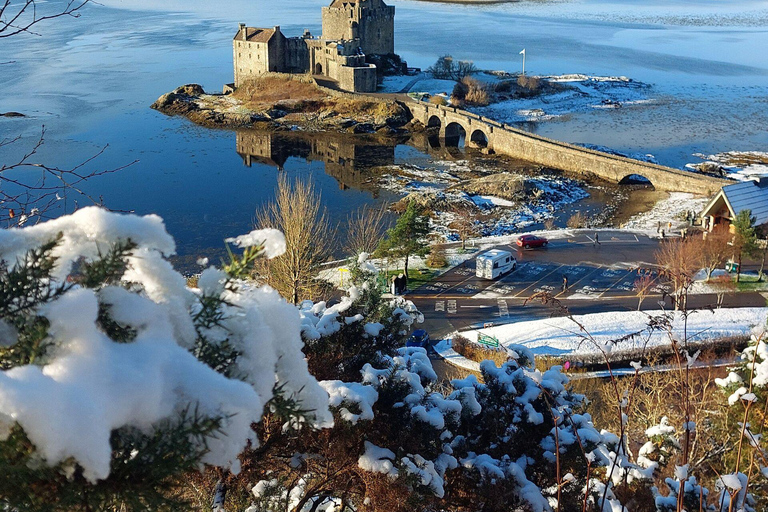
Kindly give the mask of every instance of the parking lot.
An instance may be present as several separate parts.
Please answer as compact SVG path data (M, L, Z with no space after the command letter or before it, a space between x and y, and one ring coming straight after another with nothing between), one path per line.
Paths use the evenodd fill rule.
M475 258L471 259L444 274L434 281L410 293L409 296L426 316L428 321L443 331L447 323L456 328L481 325L488 322L503 322L544 316L549 313L534 305L523 307L528 299L540 292L549 292L561 301L578 304L579 309L612 301L627 307L636 307L637 298L634 289L635 280L643 273L648 273L655 281L650 294L660 295L669 289L667 284L659 280L652 266L653 254L658 247L658 241L622 232L600 232L600 244L595 242L593 236L583 235L557 240L551 240L547 248L526 250L507 245L494 248L511 251L517 260L517 270L493 280L475 277ZM567 290L563 292L564 276L568 282Z
M453 298L460 299L472 297L479 299L503 298L508 299L525 299L543 291L551 292L560 298L575 297L634 296L634 282L641 273L649 273L657 280L657 276L649 262L654 260L653 253L659 245L656 240L644 239L622 232L620 236L609 236L604 234L599 245L588 235L559 240L552 240L547 248L526 250L508 246L498 246L494 248L511 251L518 261L516 270L495 280L488 280L475 277L475 258L451 270L434 281L413 292L412 296L418 297ZM666 287L662 282L656 286L656 293L661 293ZM564 279L567 279L567 291L563 291Z

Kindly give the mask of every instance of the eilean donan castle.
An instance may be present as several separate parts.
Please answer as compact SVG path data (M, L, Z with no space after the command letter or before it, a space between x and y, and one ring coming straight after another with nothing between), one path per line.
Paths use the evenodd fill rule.
M302 37L285 37L278 26L271 28L253 28L241 23L233 41L233 51L235 87L252 77L269 72L298 73L310 73L336 81L341 89L354 92L375 92L377 85L377 70L374 64L366 62L366 55L388 55L394 53L394 25L395 7L386 5L382 0L333 0L330 6L322 8L322 37L313 37L307 30Z

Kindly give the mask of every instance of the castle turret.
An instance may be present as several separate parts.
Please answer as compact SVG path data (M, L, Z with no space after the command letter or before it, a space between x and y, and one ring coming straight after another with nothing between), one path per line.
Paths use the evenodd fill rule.
M394 25L395 7L386 5L382 0L333 0L331 5L322 9L322 18L323 38L329 40L351 40L358 39L365 54L394 54Z

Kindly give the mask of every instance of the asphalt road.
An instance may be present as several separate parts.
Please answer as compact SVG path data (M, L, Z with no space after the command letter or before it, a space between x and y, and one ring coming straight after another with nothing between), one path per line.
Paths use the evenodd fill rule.
M410 298L425 316L423 328L427 329L432 339L439 339L453 331L480 327L489 322L497 324L546 318L559 314L551 308L528 300L537 293L545 291L552 293L573 314L637 310L638 299L633 287L639 273L648 272L655 280L651 294L644 300L642 309L658 309L665 293L672 289L656 274L653 263L660 240L620 231L599 231L599 244L594 242L594 234L589 233L562 240L551 240L547 248L524 250L516 246L500 245L495 248L510 250L517 257L517 270L493 281L475 277L474 259L452 269L435 280L408 294ZM758 293L740 293L725 298L724 307L766 306L766 298ZM688 306L695 308L716 304L715 295L691 295ZM568 291L562 291L564 275L568 280Z

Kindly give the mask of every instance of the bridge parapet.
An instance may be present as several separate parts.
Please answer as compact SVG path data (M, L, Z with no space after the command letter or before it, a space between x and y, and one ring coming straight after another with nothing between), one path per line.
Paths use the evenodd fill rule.
M638 175L646 178L659 190L688 192L712 196L721 186L732 182L727 180L711 177L595 150L533 134L476 114L452 107L414 101L405 103L411 110L414 118L419 119L426 125L434 115L440 120L440 136L445 137L447 124L456 123L466 132L467 141L478 129L484 134L488 147L499 153L548 167L578 174L593 175L617 183L632 175Z

